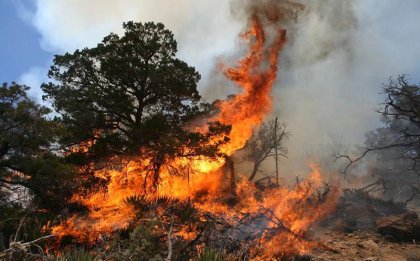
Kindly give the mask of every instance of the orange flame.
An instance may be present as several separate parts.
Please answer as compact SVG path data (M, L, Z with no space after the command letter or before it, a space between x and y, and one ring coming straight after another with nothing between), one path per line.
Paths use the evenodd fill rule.
M262 201L255 198L256 186L246 181L239 182L236 188L236 193L241 200L236 206L230 207L217 201L224 187L222 166L226 163L224 158L210 159L203 156L193 158L173 158L170 165L187 175L173 176L167 168L160 171L160 182L155 194L149 197L167 196L179 199L191 199L197 208L204 211L221 214L234 219L244 213L254 213L264 209L269 210L272 216L281 220L290 231L286 233L279 233L274 236L264 234L261 240L267 250L262 254L255 253L255 256L264 258L275 255L280 248L285 252L303 253L309 250L313 245L294 236L303 234L318 220L330 212L334 207L335 197L331 197L320 207L311 205L308 200L323 183L318 167L314 166L310 181L303 182L293 189L283 188L270 189L263 192ZM267 45L267 35L258 16L254 14L249 30L241 36L252 42L248 56L240 60L237 68L223 67L224 74L244 91L231 98L218 103L219 113L209 120L231 125L230 142L222 146L221 151L227 155L231 155L243 147L248 139L252 136L254 129L260 125L266 115L271 112L272 104L270 93L277 75L279 54L286 41L286 30L276 28L276 37ZM52 228L52 233L58 237L71 236L82 241L96 242L102 236L128 226L135 217L135 210L125 202L128 196L143 194L149 160L145 159L128 160L122 169L105 169L94 173L99 177L107 177L110 181L105 191L96 192L86 198L76 194L72 200L83 204L90 210L87 216L75 216ZM193 196L204 190L208 193L205 198L195 199ZM191 231L178 232L180 236L190 237ZM279 225L272 221L272 227Z
M220 112L214 120L226 124L232 125L232 129L230 134L231 142L225 145L221 151L230 156L236 151L244 146L246 142L252 135L254 129L261 124L263 118L272 110L272 100L270 94L273 85L277 75L279 54L285 42L286 31L283 29L278 29L276 38L269 48L265 48L266 36L258 16L254 15L252 20L252 24L249 30L242 35L246 39L255 38L255 42L251 47L249 54L239 62L239 68L224 68L224 72L227 77L242 88L243 92L230 99L223 101L218 105Z

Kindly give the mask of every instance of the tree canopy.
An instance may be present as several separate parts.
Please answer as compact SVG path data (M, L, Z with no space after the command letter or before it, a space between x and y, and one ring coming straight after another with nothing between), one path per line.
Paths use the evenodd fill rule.
M0 199L4 203L8 202L7 192L12 190L19 186L29 188L31 193L33 194L44 203L54 201L60 199L71 192L62 190L70 180L67 180L73 171L71 167L64 164L60 158L54 152L54 147L59 135L62 131L60 125L56 122L49 120L46 115L52 111L46 107L38 105L28 97L27 92L29 87L13 83L9 85L5 83L0 87L0 192L3 192L4 197Z
M114 33L109 34L95 47L55 56L54 63L49 72L49 77L54 81L41 85L45 94L44 99L49 99L60 116L57 120L65 126L67 131L60 142L71 146L77 144L89 144L84 151L81 163L117 155L141 155L152 159L150 167L157 173L168 157L178 157L200 155L215 156L221 143L225 143L231 127L211 122L207 132L191 130L188 126L191 120L209 112L210 105L201 102L201 98L197 90L197 84L201 77L195 69L176 57L177 45L172 33L160 23L140 23L128 22L123 24L124 34L120 36ZM213 136L222 136L215 142L208 142Z

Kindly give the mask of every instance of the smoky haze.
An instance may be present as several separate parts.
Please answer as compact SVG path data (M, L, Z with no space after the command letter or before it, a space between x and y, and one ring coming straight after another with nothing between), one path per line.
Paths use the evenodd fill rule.
M306 12L300 16L293 32L293 37L284 54L283 67L280 71L278 85L274 95L276 108L274 113L289 125L292 136L288 144L289 152L289 159L284 161L286 173L299 171L302 165L302 160L317 160L332 171L338 167L334 162L334 153L345 153L353 144L363 144L365 132L379 126L379 116L375 110L384 97L380 96L382 82L386 82L390 76L402 73L409 73L415 76L419 63L415 61L420 52L411 48L416 40L412 39L413 21L402 16L409 13L410 4L405 3L401 9L390 9L398 3L394 1L342 1L325 0L321 1L305 1ZM396 15L400 18L394 24L388 24L387 19ZM406 52L412 52L413 57L407 57Z
M296 16L288 16L286 21L281 19L277 21L288 29L288 44L283 52L277 86L273 93L274 109L272 117L277 116L288 125L291 136L288 142L288 159L282 159L282 174L286 177L305 173L309 162L314 161L322 165L324 170L336 173L343 161L335 162L335 154L351 152L354 146L363 144L366 132L380 126L379 114L375 112L384 98L381 94L381 85L391 76L406 73L411 74L413 79L417 77L420 63L416 61L420 53L415 46L416 36L420 31L413 26L418 19L412 10L419 10L420 4L414 1L404 2L400 7L396 1L337 1L331 0L309 1L277 1L262 0L249 2L249 6L258 6L257 11L271 9L277 4L277 9L294 8ZM252 8L238 9L244 1L234 1L232 5L234 17L242 19L256 10ZM270 163L266 164L266 172L270 172L274 164Z
M291 3L298 12L286 17L272 17L271 22L275 21L288 28L288 43L281 56L279 77L273 93L274 109L272 116L279 116L280 120L287 123L291 136L288 142L288 159L281 159L282 176L293 176L306 169L309 161L320 161L332 169L336 167L332 162L332 154L355 144L362 144L365 132L380 125L379 118L374 110L383 99L380 94L382 85L390 76L402 73L410 74L414 80L419 79L420 53L418 46L420 35L419 0L400 1L392 0L363 0L345 1L327 0L273 1L269 0L243 1L210 0L206 1L183 0L177 1L154 0L128 1L107 0L75 1L55 0L35 0L35 11L27 10L21 1L17 1L22 17L39 31L43 48L51 52L58 53L94 45L110 32L120 32L122 22L129 20L162 22L175 33L181 58L197 68L203 76L199 88L207 101L225 97L237 91L218 71L218 62L232 64L244 50L244 46L236 37L245 26L249 12L257 8L260 13L271 9L258 8L264 4L288 9ZM29 78L46 79L32 74L46 73L46 68L33 68L25 75ZM266 163L268 169L274 164Z

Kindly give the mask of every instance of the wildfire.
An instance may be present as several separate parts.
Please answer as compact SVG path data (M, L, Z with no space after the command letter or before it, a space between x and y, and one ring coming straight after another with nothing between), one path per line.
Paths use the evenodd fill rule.
M255 247L255 256L263 259L280 252L305 253L315 245L301 238L310 227L334 208L336 194L326 199L317 198L319 204L313 204L319 188L323 185L320 171L316 166L312 166L311 178L296 185L292 188L278 187L265 190L259 198L255 196L258 192L255 185L245 180L240 181L234 190L240 202L231 207L219 198L227 188L222 166L227 162L225 158L216 158L197 157L193 158L176 158L171 160L170 165L184 175L173 175L169 169L161 169L159 175L160 181L155 192L148 195L149 198L165 196L181 200L189 200L201 211L221 215L232 223L246 215L261 213L266 217L265 227L282 231L273 235L266 231L262 233ZM231 125L230 141L221 147L221 152L228 156L241 149L272 108L271 90L276 79L278 69L279 55L286 41L286 31L281 28L275 28L275 37L269 41L263 23L255 13L252 17L250 28L241 36L251 43L249 53L233 68L223 66L223 73L243 91L231 98L218 103L219 113L209 120ZM59 225L52 228L52 233L58 237L71 236L81 241L95 242L103 236L127 227L136 215L134 208L126 202L129 196L144 195L148 170L148 159L126 160L123 169L108 168L95 172L96 176L110 179L106 189L87 196L75 195L72 200L86 206L90 210L86 216L74 216ZM195 232L182 229L177 235L186 238L192 238ZM263 252L258 248L265 245ZM202 191L206 192L203 197Z
M277 75L279 54L286 41L286 31L283 29L278 29L276 38L270 46L265 47L266 41L266 36L261 22L257 15L253 15L252 21L250 29L242 35L246 40L252 38L255 42L251 47L248 55L240 61L238 68L223 68L226 76L232 81L242 88L243 92L237 95L232 99L225 100L219 104L220 113L216 116L214 120L226 124L232 125L231 135L230 133L231 142L222 148L222 152L231 155L236 151L244 146L246 142L252 135L254 129L261 124L263 118L272 110L272 100L270 94L273 85Z

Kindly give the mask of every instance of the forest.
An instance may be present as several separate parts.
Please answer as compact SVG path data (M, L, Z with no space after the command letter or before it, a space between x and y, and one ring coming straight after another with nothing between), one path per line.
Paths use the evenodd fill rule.
M219 66L220 73L240 91L209 103L197 89L201 76L197 69L178 57L178 46L174 33L158 22L125 22L122 27L123 34L109 33L95 46L55 55L48 72L49 81L42 84L42 103L28 95L32 87L16 82L4 82L0 88L0 260L94 261L109 260L420 260L420 221L417 214L420 206L419 162L420 156L420 85L412 81L410 75L396 73L376 86L385 99L379 104L374 104L381 126L367 132L364 141L354 147L331 151L330 167L316 160L305 166L306 174L299 176L283 177L282 163L288 160L288 143L294 132L280 114L273 113L272 89L276 86L283 50L288 47L288 24L306 8L300 4L279 5L267 0L267 6L250 5L247 29L239 35L248 50L233 65L223 64ZM398 252L405 259L389 256ZM334 168L334 175L326 175Z

